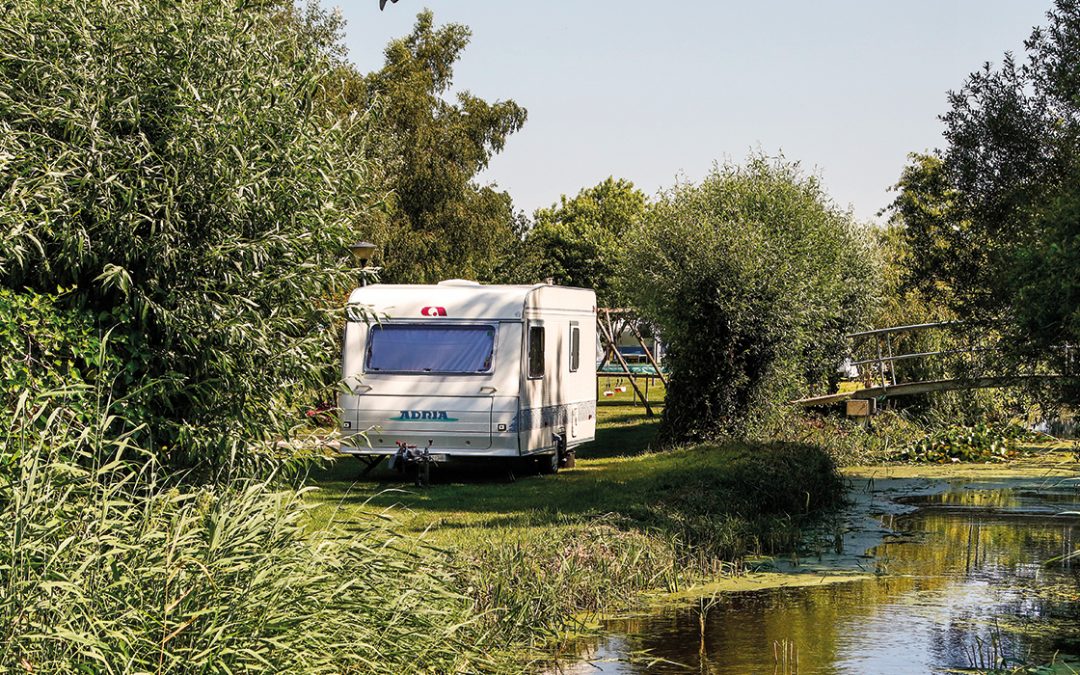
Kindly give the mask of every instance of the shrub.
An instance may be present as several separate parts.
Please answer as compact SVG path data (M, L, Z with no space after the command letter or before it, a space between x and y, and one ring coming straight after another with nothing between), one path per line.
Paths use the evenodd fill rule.
M173 463L222 462L241 445L286 430L295 408L310 401L331 381L335 336L323 298L350 282L342 253L368 203L367 169L359 149L366 132L363 118L330 111L336 62L325 39L283 2L105 0L13 1L0 12L0 220L0 287L46 293L64 287L59 306L86 313L112 334L111 348L138 375L117 385L138 388L144 378L159 385L141 392L141 435L153 431L155 447L165 446Z
M816 179L803 176L796 164L755 157L744 168L728 165L716 168L700 185L678 184L651 209L644 224L631 235L623 277L625 294L657 326L667 347L666 363L671 373L661 435L669 443L706 439L721 434L743 432L755 415L813 387L826 388L844 354L844 334L864 321L871 304L875 264L868 238L845 213L833 207Z
M1013 424L999 425L976 424L971 426L949 426L935 430L902 448L890 458L896 460L917 462L1002 461L1016 456L1020 450L1020 444L1024 442L1040 442L1054 439L1046 434L1030 431L1021 426Z
M816 446L781 442L753 443L731 442L720 445L702 446L691 452L720 454L724 459L724 471L695 471L692 465L685 467L685 474L668 485L663 497L642 506L636 514L638 521L670 535L679 543L679 560L738 560L746 555L781 552L792 549L799 543L801 526L806 519L842 504L844 483L828 453Z
M94 385L101 370L122 370L116 358L104 349L105 342L88 312L76 310L64 310L58 306L58 296L31 292L18 293L0 286L0 409L9 415L21 396L28 391L31 397L68 387L70 393L78 392L78 385ZM110 362L104 365L103 358Z

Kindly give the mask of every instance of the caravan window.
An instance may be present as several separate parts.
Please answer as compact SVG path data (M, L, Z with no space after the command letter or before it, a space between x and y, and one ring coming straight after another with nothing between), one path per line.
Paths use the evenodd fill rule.
M571 322L570 327L570 349L569 368L571 372L575 372L579 370L580 362L580 326L575 322Z
M492 368L496 328L490 325L381 324L370 326L367 348L367 372L377 372L451 374L480 373L490 372Z
M528 340L528 378L542 378L544 375L544 363L545 359L544 350L544 327L534 325L529 327Z

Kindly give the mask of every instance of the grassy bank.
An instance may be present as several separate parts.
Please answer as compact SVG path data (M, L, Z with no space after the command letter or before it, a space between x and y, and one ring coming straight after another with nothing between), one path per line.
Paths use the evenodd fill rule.
M85 388L35 399L23 396L0 428L0 665L3 672L521 672L524 646L549 646L597 613L638 603L644 590L677 590L730 569L747 553L785 547L796 537L802 520L839 499L840 481L831 463L815 448L780 444L729 444L650 453L656 422L621 401L604 401L600 440L582 453L578 467L555 476L523 476L509 484L504 473L464 471L437 475L435 486L418 490L391 473L355 482L360 467L352 460L336 462L312 478L318 490L297 489L271 477L202 482L170 472L110 413L102 391Z
M554 476L520 476L510 483L504 471L472 467L440 472L430 487L419 489L386 471L358 481L359 464L342 460L312 477L320 489L313 494L312 528L317 531L363 528L374 518L387 519L402 536L421 538L456 576L460 591L470 598L490 637L502 646L540 645L589 622L591 615L635 604L644 590L672 591L737 568L745 555L783 550L793 544L805 519L840 502L843 485L830 459L815 447L795 444L730 442L656 453L649 450L658 422L624 401L601 400L597 441L580 452L577 467Z

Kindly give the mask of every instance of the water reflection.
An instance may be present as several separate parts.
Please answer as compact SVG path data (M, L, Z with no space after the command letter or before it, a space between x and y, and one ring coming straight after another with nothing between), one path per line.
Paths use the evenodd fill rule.
M920 508L907 514L881 516L881 522L896 533L871 551L882 576L856 582L725 595L708 611L702 625L700 607L689 607L639 619L612 621L608 627L617 637L591 645L590 663L571 668L575 672L626 673L651 672L756 673L922 673L1023 662L1047 662L1057 655L1080 655L1079 570L1068 563L1046 565L1046 561L1075 551L1078 518L1054 516L1061 511L1080 511L1076 491L1033 490L1029 485L981 490L960 486L943 493L902 500ZM647 652L661 662L625 662L630 654Z

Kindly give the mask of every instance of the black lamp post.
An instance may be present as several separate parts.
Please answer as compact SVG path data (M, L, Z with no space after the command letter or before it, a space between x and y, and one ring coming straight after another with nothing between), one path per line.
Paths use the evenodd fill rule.
M367 262L372 259L376 249L375 244L367 241L359 241L348 246L349 250L354 259L358 262L361 269L367 268ZM361 276L361 286L366 286L366 275Z

